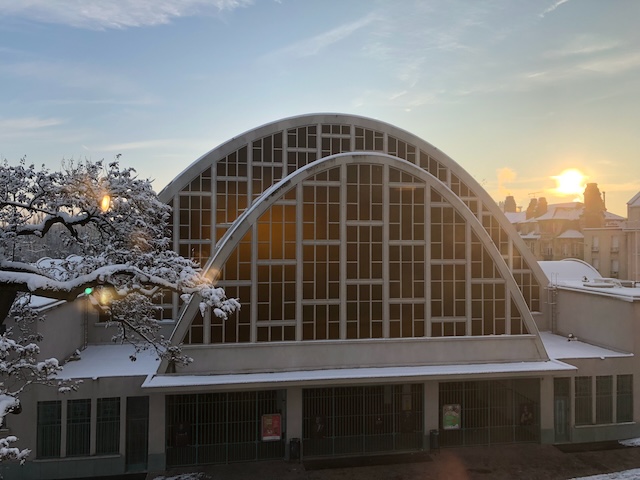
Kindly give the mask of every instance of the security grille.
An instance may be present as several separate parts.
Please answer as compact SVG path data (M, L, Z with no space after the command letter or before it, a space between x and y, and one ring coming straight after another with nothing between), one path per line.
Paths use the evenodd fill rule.
M618 423L625 422L633 422L633 379L632 375L617 375L617 398L616 419Z
M592 404L593 400L592 395L592 377L586 376L575 377L575 425L588 425L593 423L593 415Z
M37 411L37 458L51 458L60 456L61 442L61 401L52 401L38 402Z
M464 382L448 382L440 384L439 400L440 428L440 442L442 446L477 445L529 442L539 442L540 435L539 410L539 379L514 379L510 380L476 381ZM445 421L445 412L456 412L457 419Z
M119 453L120 431L120 397L113 397L111 398L99 398L97 402L96 437L96 454L115 454Z
M261 421L262 415L281 413L284 422L284 391L271 390L255 392L231 392L184 395L170 395L166 397L166 453L168 466L181 466L252 461L284 457L284 440L261 441Z
M89 455L90 451L91 415L91 399L80 399L78 400L69 400L67 404L67 456L82 456Z
M376 386L319 388L303 390L303 455L308 456L339 455L352 455L377 452L414 450L421 449L423 445L423 386L418 384Z

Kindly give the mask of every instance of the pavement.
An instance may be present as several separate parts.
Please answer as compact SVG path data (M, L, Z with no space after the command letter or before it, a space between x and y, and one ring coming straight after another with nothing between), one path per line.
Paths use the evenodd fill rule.
M640 447L624 447L616 442L601 442L601 443L561 446L530 444L448 448L433 452L333 459L317 459L299 462L272 461L208 466L197 469L163 472L146 477L152 479L159 475L169 477L188 472L203 472L200 479L227 480L412 480L495 480L519 479L526 480L564 480L640 468Z

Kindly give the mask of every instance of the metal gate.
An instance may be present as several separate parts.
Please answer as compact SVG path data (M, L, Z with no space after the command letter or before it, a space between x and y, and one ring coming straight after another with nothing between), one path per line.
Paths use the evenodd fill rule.
M284 458L284 439L264 442L261 438L261 416L280 413L284 422L285 391L272 390L253 392L229 392L183 395L170 395L166 397L166 455L167 467L226 463L280 458Z
M507 443L539 442L540 436L539 407L539 379L514 379L483 381L455 382L439 383L440 442L442 446L475 445L483 445Z
M351 387L317 388L303 390L303 456L352 455L379 452L418 450L423 448L423 384L405 384L398 385Z

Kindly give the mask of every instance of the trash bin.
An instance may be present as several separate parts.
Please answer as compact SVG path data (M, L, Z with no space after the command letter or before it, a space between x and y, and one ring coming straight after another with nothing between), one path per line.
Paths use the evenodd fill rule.
M433 451L439 451L439 430L433 429L435 430L430 430L430 450Z
M292 438L290 441L289 460L292 461L296 461L300 460L300 451L301 443L299 438Z

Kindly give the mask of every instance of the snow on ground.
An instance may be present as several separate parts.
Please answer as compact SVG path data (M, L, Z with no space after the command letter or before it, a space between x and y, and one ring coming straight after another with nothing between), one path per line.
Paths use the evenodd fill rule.
M640 438L634 438L630 439L619 441L620 444L627 447L635 447L640 446Z
M611 473L609 474L601 474L585 477L581 477L570 480L637 480L640 476L640 469L633 469L631 470Z

